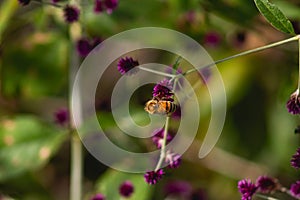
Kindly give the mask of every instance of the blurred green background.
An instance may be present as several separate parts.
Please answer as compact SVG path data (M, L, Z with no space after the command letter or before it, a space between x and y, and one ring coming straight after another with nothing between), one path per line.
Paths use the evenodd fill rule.
M21 7L16 0L0 0L0 7L0 194L13 199L46 199L69 199L70 150L69 141L70 135L66 127L62 127L55 123L54 113L60 108L68 106L69 94L69 75L70 55L73 50L68 32L69 25L64 22L62 9L33 2L27 6ZM136 187L136 193L129 199L166 199L164 188L170 181L179 180L190 182L195 191L200 190L207 194L207 199L227 200L240 198L237 188L237 180L245 178L255 179L260 175L270 175L279 179L281 183L288 186L299 178L299 173L290 166L290 159L299 145L299 136L293 133L299 122L299 118L291 115L287 112L285 105L291 93L296 90L298 79L298 48L295 42L272 49L228 61L218 65L224 81L228 100L228 109L224 129L215 149L204 159L200 160L197 155L200 146L197 140L183 156L183 162L179 169L173 170L155 186L149 186L143 180L143 174L128 174L114 171L101 164L85 151L83 188L85 200L97 191L106 194L109 200L116 199L118 186L123 180L130 179ZM269 25L257 10L253 0L120 0L118 7L111 15L105 13L97 14L93 13L93 1L87 1L81 8L80 22L86 37L99 37L104 39L125 30L147 26L165 27L179 31L191 37L203 45L214 60L223 58L253 48L291 37L281 33ZM299 35L300 19L300 4L298 0L272 0L293 23L295 30ZM103 97L98 103L99 111L108 115L105 125L113 124L109 113L107 97ZM200 105L206 110L207 102L207 93L203 84L198 91ZM210 114L208 110L202 117L203 122L199 129L199 140L209 124Z

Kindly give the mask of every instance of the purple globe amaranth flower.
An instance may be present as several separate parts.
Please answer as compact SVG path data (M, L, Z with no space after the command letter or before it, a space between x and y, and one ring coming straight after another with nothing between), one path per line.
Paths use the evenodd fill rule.
M300 181L296 181L296 183L292 184L290 188L290 191L291 195L295 197L296 198L300 198Z
M97 194L91 198L89 199L92 200L105 200L105 196L99 193Z
M290 97L286 105L287 108L289 113L296 115L296 114L300 114L300 105L299 90L297 89Z
M217 47L220 44L221 40L220 35L216 32L209 32L205 34L204 39L204 43L209 46L213 47Z
M153 90L152 94L153 92L153 97L159 98L160 99L173 100L172 96L175 94L172 92L172 85L168 79L164 79L154 86Z
M292 157L291 162L290 160L292 167L293 167L297 169L300 169L300 148L298 148L296 152Z
M84 57L88 55L92 49L92 47L88 40L89 39L83 38L79 39L76 43L76 47L77 51L80 56Z
M253 195L254 195L257 189L257 187L250 181L252 180L245 179L238 181L238 187L239 191L242 195L242 196L241 200L251 200Z
M166 184L165 189L166 194L173 195L188 196L192 191L192 187L190 183L185 181L173 181Z
M74 23L72 22L78 21L80 13L79 7L78 9L76 6L70 5L66 5L63 9L65 20L65 21L69 23Z
M147 172L144 174L144 178L147 183L151 185L155 184L163 177L164 173L163 169L158 169L160 170Z
M259 191L263 193L269 193L274 192L278 189L279 185L277 179L271 178L273 177L264 176L260 176L256 181L256 186L257 186Z
M28 5L29 4L31 0L18 0L19 3L23 6Z
M121 196L126 197L126 198L131 196L134 191L134 187L132 183L130 181L126 181L122 183L119 188L119 192Z
M129 57L124 57L126 58L121 58L118 63L118 71L123 75L127 73L129 75L133 74L137 72L138 68L135 67L139 65L139 62L137 60L133 60L133 58Z
M104 3L103 4L102 0L95 0L94 5L94 12L96 13L100 13L104 11L105 10Z
M160 129L155 130L152 138L153 143L155 144L158 149L160 149L162 145L163 141L164 133L164 129L162 128ZM166 144L172 140L173 138L173 137L169 132L167 133Z
M59 125L63 126L67 124L68 124L69 120L69 114L68 109L64 108L62 108L58 110L54 113L55 117L55 123L59 124Z
M118 4L118 0L104 0L105 8L106 6L107 13L111 14L113 10L115 10L117 8Z
M167 151L165 159L165 161L168 165L169 168L178 168L181 162L181 156L178 154L170 152L172 151Z

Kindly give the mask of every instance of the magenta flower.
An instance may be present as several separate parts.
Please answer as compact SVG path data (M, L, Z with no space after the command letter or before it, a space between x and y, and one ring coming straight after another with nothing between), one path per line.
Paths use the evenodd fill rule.
M132 183L130 181L126 181L122 183L119 188L119 192L121 196L126 197L126 198L131 196L134 191L134 187Z
M275 191L278 187L278 181L275 179L271 177L264 176L260 176L256 181L256 185L257 185L259 191L263 193L270 193Z
M128 75L132 75L132 74L136 73L138 68L135 67L139 65L139 62L137 60L133 60L133 58L129 57L124 57L126 58L121 58L118 63L118 71L123 75L127 73Z
M69 123L69 114L68 109L64 108L62 108L58 110L55 113L55 123L59 124L59 125L63 126Z
M72 22L78 21L80 13L79 7L78 9L77 7L70 5L66 5L63 10L64 12L65 21L69 23L74 23Z
M100 0L95 0L94 7L94 12L97 13L103 12L105 9L103 2Z
M299 169L300 167L300 148L298 148L296 152L292 157L291 162L290 160L292 167L293 167L297 169Z
M174 95L172 91L172 85L169 80L165 79L164 79L154 86L153 90L152 94L153 92L153 97L156 97L160 99L173 100L172 96Z
M160 129L155 130L152 138L153 143L155 144L158 149L160 149L162 145L163 141L164 133L164 129L162 128ZM172 140L173 138L173 137L169 132L167 133L166 144Z
M92 47L89 42L88 39L84 38L79 39L76 43L76 46L78 54L83 57L87 56L90 52L92 49Z
M220 43L221 42L221 38L220 35L216 32L208 32L204 37L204 43L209 46L213 47L217 47Z
M185 181L173 181L168 183L167 183L165 187L165 191L167 194L174 195L187 196L192 192L192 188L191 184Z
M179 154L173 153L169 151L167 151L165 159L165 161L168 165L169 168L178 168L181 162L181 156Z
M296 115L296 114L300 114L300 101L298 88L290 97L286 105L287 108L289 113Z
M242 196L241 200L251 200L253 195L254 195L257 189L257 187L250 181L252 180L245 179L244 180L240 180L238 183L238 187L239 191L242 195Z
M21 5L24 6L29 4L30 2L30 0L18 0Z
M114 10L117 8L118 4L118 0L104 0L104 3L106 7L107 13L111 14L113 11Z
M160 170L147 172L144 174L144 178L147 183L151 185L155 184L163 177L164 173L163 169L158 169Z
M300 199L300 181L296 181L296 183L292 184L290 188L290 192L292 195L293 196L298 199L299 197Z
M99 193L97 194L90 199L91 200L105 200L105 196Z

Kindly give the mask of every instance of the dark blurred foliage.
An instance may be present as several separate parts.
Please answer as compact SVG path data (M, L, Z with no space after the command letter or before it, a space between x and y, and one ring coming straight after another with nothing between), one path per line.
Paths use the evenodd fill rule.
M17 0L1 0L0 5L0 167L0 193L15 199L46 199L67 199L69 188L69 131L55 123L55 112L68 105L70 90L70 56L75 44L71 44L68 29L69 25L64 22L62 9L34 2L24 7L19 5ZM299 134L295 135L294 131L299 123L299 119L289 114L284 106L290 95L296 90L298 78L298 55L296 42L262 52L228 61L218 65L223 78L228 100L227 117L223 132L214 152L201 161L197 156L200 145L192 145L183 156L180 168L174 171L168 171L164 179L156 185L150 187L145 183L141 174L128 174L108 169L86 152L84 162L84 178L83 183L85 199L100 191L111 197L117 197L119 184L130 179L135 187L135 191L130 199L164 199L167 195L164 190L166 184L173 180L188 182L195 191L190 199L213 199L224 200L240 198L237 189L237 180L250 177L254 180L260 175L267 174L276 177L288 186L297 180L298 173L290 167L290 160L299 145ZM122 31L143 26L155 26L173 29L188 35L204 46L215 61L218 59L289 37L270 26L259 14L252 0L125 0L120 0L118 7L110 14L105 13L97 14L93 13L93 0L82 3L80 21L86 38L107 38ZM102 123L108 128L116 126L110 112L110 97L113 86L120 76L117 70L117 60L107 73L116 72L113 76L105 76L104 80L109 84L97 91L95 108L108 117ZM201 124L197 138L201 140L208 126L210 117L208 94L204 84L197 91L201 108ZM295 30L299 35L300 9L298 0L274 1L293 23ZM152 50L144 53L140 63L155 61L169 65L175 64L173 56ZM152 85L137 91L131 107L133 112L142 110L144 104L151 96ZM142 142L124 138L119 145L129 145L139 153L148 150L142 145L151 143L151 140ZM138 116L146 117L144 113Z

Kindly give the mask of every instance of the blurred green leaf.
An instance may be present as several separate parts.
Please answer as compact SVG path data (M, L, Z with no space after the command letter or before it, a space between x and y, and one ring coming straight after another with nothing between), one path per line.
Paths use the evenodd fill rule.
M295 34L294 31L293 27L291 23L288 19L276 5L271 3L267 0L254 0L255 3L257 7L260 12L266 19L270 24L280 31L287 33Z
M107 200L108 199L120 199L119 188L120 184L127 180L131 181L134 186L134 191L131 197L126 199L131 200L145 200L150 199L149 196L151 195L151 191L152 191L149 185L144 181L143 176L142 174L132 174L120 172L110 169L103 175L101 177L97 183L96 185L97 191L105 195Z
M67 134L63 134L59 131L46 125L41 122L36 118L31 116L20 116L16 118L9 120L3 120L0 127L0 136L1 140L0 147L0 182L6 179L14 176L26 171L36 169L40 167L47 162L50 157L54 154L64 140Z

